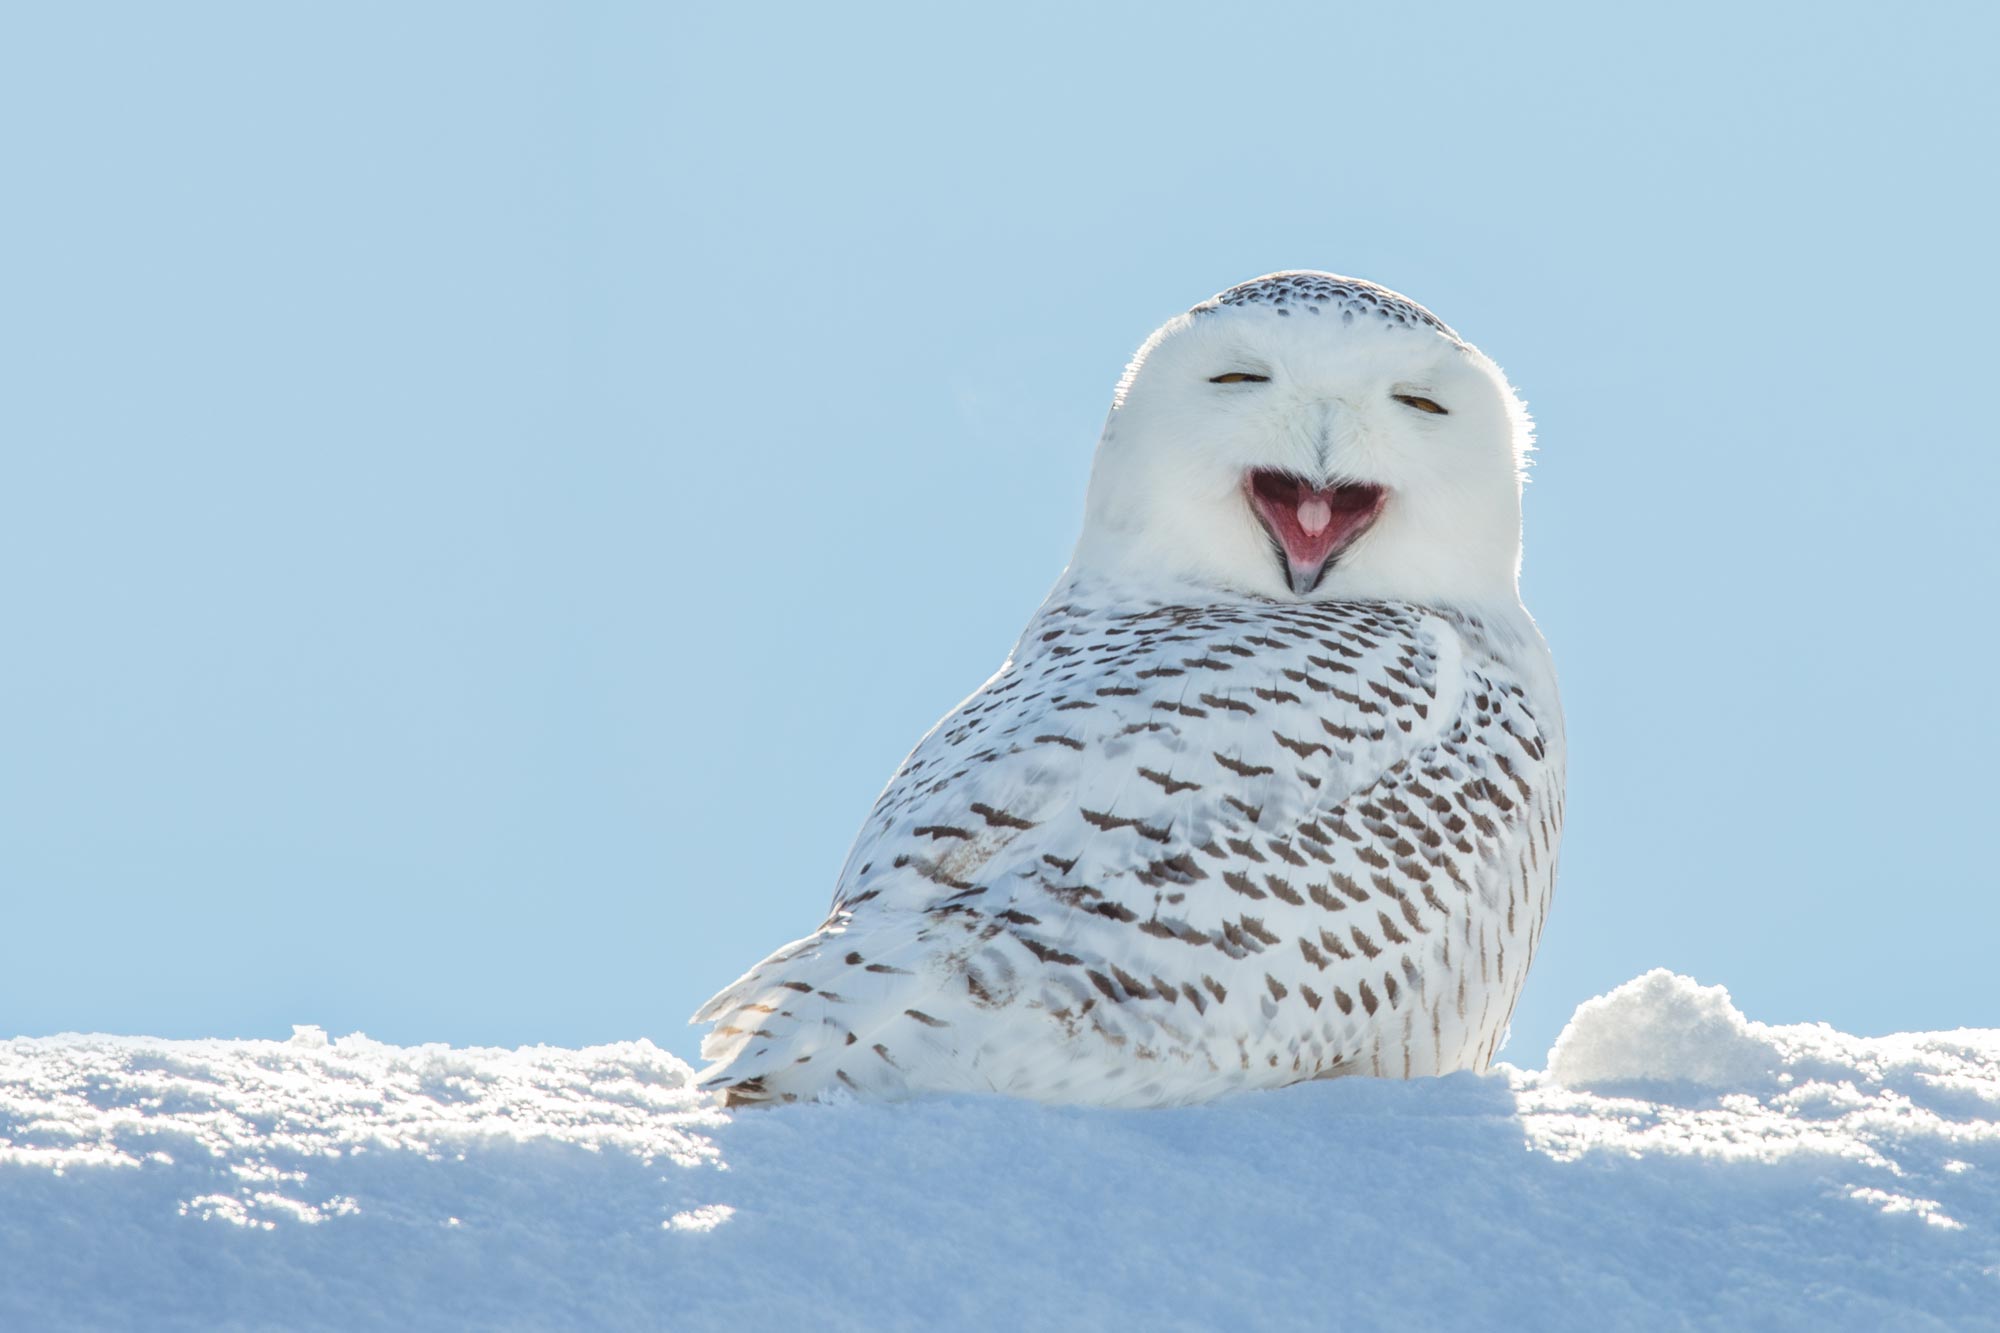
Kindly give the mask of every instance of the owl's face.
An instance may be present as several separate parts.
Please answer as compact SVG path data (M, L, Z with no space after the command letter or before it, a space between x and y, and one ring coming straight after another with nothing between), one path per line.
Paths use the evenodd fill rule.
M1244 285L1164 325L1141 348L1118 391L1098 449L1075 569L1141 580L1160 577L1277 599L1397 599L1458 605L1514 599L1519 560L1521 468L1531 439L1527 413L1494 363L1390 292L1331 275L1285 275ZM1309 297L1315 283L1321 291L1380 293L1380 304Z

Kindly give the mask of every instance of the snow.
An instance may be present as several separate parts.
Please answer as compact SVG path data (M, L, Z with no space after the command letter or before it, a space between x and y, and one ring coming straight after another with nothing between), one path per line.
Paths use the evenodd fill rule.
M1702 986L1658 968L1610 993L1581 1005L1549 1054L1548 1075L1554 1082L1572 1087L1631 1082L1681 1083L1708 1089L1761 1089L1772 1083L1784 1061L1781 1045L1769 1035L1775 1030L1748 1021L1733 1005L1725 988Z
M1409 1083L1347 1078L1173 1111L1110 1112L961 1097L887 1106L847 1102L722 1114L693 1093L689 1067L644 1040L576 1050L397 1047L302 1026L286 1041L182 1041L75 1035L0 1044L0 1329L703 1329L788 1324L825 1328L954 1327L1732 1329L2000 1329L2000 1030L1855 1038L1822 1026L1748 1022L1723 991L1657 971L1580 1006L1541 1072L1512 1069Z

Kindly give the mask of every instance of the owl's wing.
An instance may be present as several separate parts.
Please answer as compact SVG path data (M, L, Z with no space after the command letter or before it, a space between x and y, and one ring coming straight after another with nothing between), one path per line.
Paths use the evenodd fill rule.
M1214 1054L1185 1038L1283 935L1272 919L1291 911L1315 921L1379 896L1367 879L1381 836L1355 826L1351 802L1449 735L1474 680L1453 625L1416 608L1355 604L1178 608L1122 617L1045 609L1006 668L923 739L881 797L856 843L826 923L762 962L695 1016L716 1023L702 1054L718 1063L706 1080L740 1100L805 1094L838 1082L876 1090L990 1086L1025 1090L1004 1045L1037 1040L1018 1004L1066 1021L1084 1014L1101 1035L1115 1006L1114 1036ZM1340 963L1306 930L1303 959ZM1383 896L1399 919L1414 908Z

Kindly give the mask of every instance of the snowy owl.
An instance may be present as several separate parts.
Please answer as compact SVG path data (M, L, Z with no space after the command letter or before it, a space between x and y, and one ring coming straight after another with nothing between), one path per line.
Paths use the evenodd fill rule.
M1505 1032L1551 901L1563 809L1564 737L1552 661L1517 592L1528 413L1495 364L1417 303L1372 283L1318 272L1282 272L1237 285L1166 323L1142 345L1116 389L1095 457L1081 535L1069 565L997 673L922 739L880 796L849 855L824 924L766 958L700 1010L707 1085L732 1105L797 1099L841 1088L870 1099L977 1090L1057 1102L1134 1106L1193 1103L1235 1090L1352 1074L1408 1077L1487 1067Z

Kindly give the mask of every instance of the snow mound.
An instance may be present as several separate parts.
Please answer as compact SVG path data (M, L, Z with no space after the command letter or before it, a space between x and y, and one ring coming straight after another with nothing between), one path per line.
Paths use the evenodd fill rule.
M1656 969L1580 1006L1548 1054L1548 1075L1555 1083L1575 1087L1632 1082L1677 1083L1706 1088L1758 1088L1770 1083L1782 1063L1782 1054L1761 1025L1751 1023L1733 1006L1726 988L1707 987L1663 969Z
M893 1107L842 1102L725 1115L696 1094L688 1066L644 1041L581 1050L400 1048L301 1026L288 1041L175 1041L78 1035L0 1044L0 1329L625 1329L1094 1327L2000 1330L2000 1031L1856 1038L1822 1027L1768 1027L1743 1020L1720 991L1657 972L1580 1008L1545 1074L1512 1069L1409 1083L1352 1078L1164 1112L1098 1111L947 1097Z

